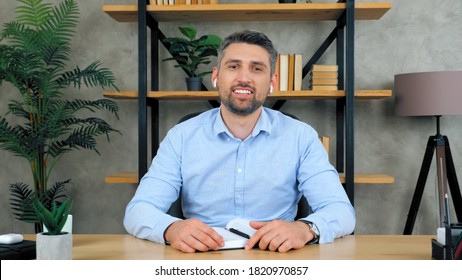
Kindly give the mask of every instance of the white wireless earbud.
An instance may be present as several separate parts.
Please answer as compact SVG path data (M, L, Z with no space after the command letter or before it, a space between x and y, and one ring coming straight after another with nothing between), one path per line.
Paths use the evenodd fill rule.
M274 86L270 85L269 92L272 93L273 91L273 87Z
M213 87L216 88L217 86L217 79L214 79L213 83Z

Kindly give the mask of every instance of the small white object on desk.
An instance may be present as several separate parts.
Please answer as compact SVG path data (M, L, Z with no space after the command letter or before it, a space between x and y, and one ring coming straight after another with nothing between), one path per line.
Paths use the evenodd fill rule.
M6 234L0 235L0 244L12 244L19 243L23 241L23 236L20 234L8 233L10 234Z
M438 241L441 245L445 246L446 244L446 233L445 235L446 231L445 228L437 228L437 243Z

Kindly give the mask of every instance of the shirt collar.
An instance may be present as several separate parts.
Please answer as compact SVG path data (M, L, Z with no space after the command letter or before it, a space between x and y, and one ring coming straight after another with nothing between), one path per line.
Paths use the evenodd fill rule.
M252 133L252 137L258 136L257 135L261 132L265 132L269 135L271 134L272 128L272 123L269 115L265 108L263 106L261 114L258 120ZM224 133L228 134L231 137L233 137L231 133L230 133L223 120L220 111L221 113L221 107L217 112L215 120L213 124L213 130L215 135L218 135Z

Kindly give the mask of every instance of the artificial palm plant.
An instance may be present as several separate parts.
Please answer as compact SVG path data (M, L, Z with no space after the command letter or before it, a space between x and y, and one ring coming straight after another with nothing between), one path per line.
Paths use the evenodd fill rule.
M96 86L116 88L114 76L110 70L101 67L99 62L95 62L82 69L78 67L69 70L66 65L70 58L70 44L78 22L79 13L76 0L62 0L57 6L38 0L18 0L16 11L17 19L4 24L0 36L0 86L4 80L13 85L18 91L17 99L9 100L6 114L0 113L0 148L8 151L27 160L30 165L34 187L21 182L10 184L12 213L22 221L34 223L36 232L41 232L43 228L30 201L36 195L49 211L66 196L64 188L70 179L62 180L51 185L48 181L53 169L64 154L73 150L86 149L98 152L96 138L106 134L108 141L110 132L117 132L106 121L93 115L100 110L107 110L117 117L118 107L115 102L107 99L91 100L73 99L64 94L71 86L79 89L83 86L91 87Z

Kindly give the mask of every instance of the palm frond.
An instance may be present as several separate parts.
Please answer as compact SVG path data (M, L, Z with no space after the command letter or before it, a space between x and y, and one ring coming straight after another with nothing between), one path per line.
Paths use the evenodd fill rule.
M18 22L36 28L40 28L44 23L48 21L52 10L52 7L50 3L43 3L42 4L43 0L17 0L24 5L19 5L16 9L16 13L18 13Z
M90 100L86 100L74 99L76 100L69 101L69 104L72 109L76 112L80 111L82 109L87 109L93 112L93 108L98 110L103 109L108 111L114 114L117 118L118 120L118 114L119 108L117 103L112 100L108 99L101 99L92 101Z
M22 221L30 223L34 223L38 222L37 215L36 217L35 212L30 203L28 203L35 194L31 188L26 184L21 182L15 183L10 185L10 192L11 194L10 203L14 216L18 219Z
M32 204L35 199L39 199L45 208L51 210L54 203L55 204L60 205L60 200L68 197L64 194L65 190L65 185L69 183L70 179L68 180L56 183L50 188L42 195L40 195L35 191L33 191L28 185L21 182L15 183L10 185L10 192L11 196L10 200L10 204L13 211L13 215L18 219L25 222L30 223L37 223L39 220L35 211Z
M118 90L115 84L115 77L109 69L105 68L100 68L100 62L94 62L86 68L82 70L77 66L73 71L68 71L63 74L57 81L60 85L64 85L68 86L72 84L74 87L81 88L82 84L88 87L100 86L104 88L108 87L112 87Z
M65 186L71 181L69 178L68 180L57 182L50 188L48 189L47 190L42 200L43 203L47 209L51 209L53 202L59 201L62 199L66 198L65 191L66 191Z
M57 45L62 45L67 46L70 42L76 30L74 30L78 23L78 19L79 13L77 3L73 0L64 0L63 2L59 3L59 5L53 8L52 12L53 16L45 23L43 30L44 31L42 35L45 37L48 42L53 42Z
M13 155L18 156L25 158L29 160L32 158L32 152L30 143L28 143L29 137L29 132L21 126L10 126L4 117L0 117L0 148L8 151L12 153Z

